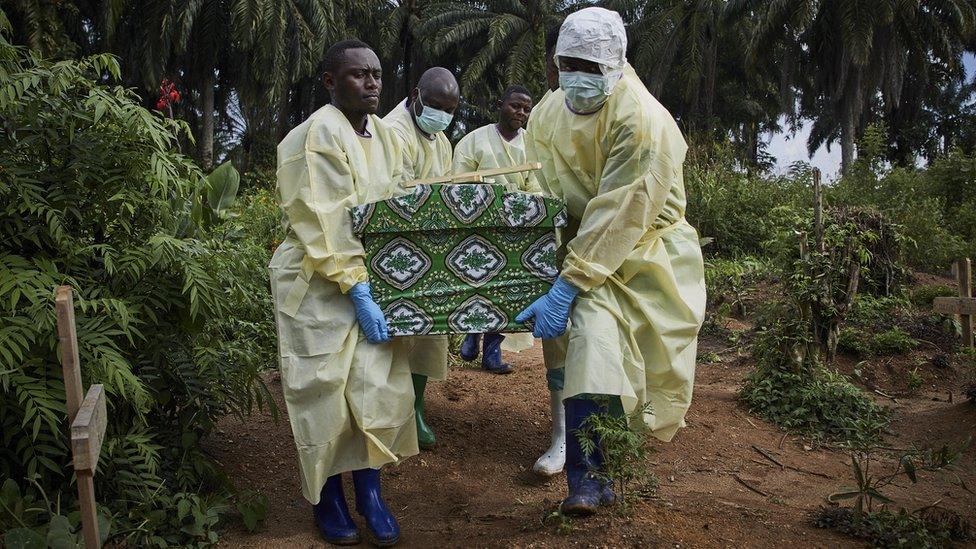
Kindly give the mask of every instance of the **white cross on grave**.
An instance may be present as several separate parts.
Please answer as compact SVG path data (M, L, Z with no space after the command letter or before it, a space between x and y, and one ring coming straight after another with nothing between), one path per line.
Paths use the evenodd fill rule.
M973 317L976 313L976 300L972 296L971 260L964 259L957 262L954 270L956 274L959 291L959 297L944 297L936 298L933 303L934 311L938 313L958 315L960 319L960 323L962 330L962 344L967 347L974 348Z

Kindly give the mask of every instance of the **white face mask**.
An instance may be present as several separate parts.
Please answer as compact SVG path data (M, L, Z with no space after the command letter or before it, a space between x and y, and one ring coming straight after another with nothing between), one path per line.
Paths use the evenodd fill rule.
M416 116L416 121L419 127L426 133L431 135L445 130L450 124L454 116L443 111L424 105L418 92L417 101L421 108L420 114Z
M560 71L559 76L560 87L565 93L569 105L574 111L582 113L592 112L599 109L608 99L617 80L610 75Z

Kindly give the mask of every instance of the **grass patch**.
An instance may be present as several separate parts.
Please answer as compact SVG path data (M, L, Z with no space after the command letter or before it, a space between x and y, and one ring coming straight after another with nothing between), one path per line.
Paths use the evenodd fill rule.
M813 518L814 525L823 528L831 529L856 538L866 540L872 547L897 548L904 547L921 548L947 547L956 542L962 542L971 539L969 524L957 514L940 508L929 508L919 513L911 513L903 509L897 513L886 509L870 513L863 513L860 517L853 509L846 507L823 507L816 512Z
M931 307L936 297L956 297L958 290L950 286L942 284L934 284L932 285L923 285L916 288L911 292L911 300L917 307Z
M882 356L893 356L908 353L918 347L919 341L898 326L875 334L858 328L848 327L842 329L839 336L838 347L843 352L863 358Z
M839 373L823 368L817 368L802 374L772 367L760 367L747 377L740 396L752 413L785 429L825 442L840 443L856 447L869 446L878 442L890 421L891 415L888 409L876 403Z

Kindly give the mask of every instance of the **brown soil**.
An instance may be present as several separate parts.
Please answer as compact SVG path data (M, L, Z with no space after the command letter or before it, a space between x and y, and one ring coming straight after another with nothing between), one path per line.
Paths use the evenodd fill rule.
M671 444L655 443L646 465L661 481L655 498L638 502L630 516L620 516L609 509L590 519L577 519L562 527L542 522L566 493L564 475L544 481L530 471L535 458L549 445L548 400L540 347L506 358L518 364L515 374L496 377L473 368L455 368L446 382L431 384L428 389L428 417L438 436L438 448L384 469L384 493L402 526L402 547L582 546L701 547L863 546L862 542L810 525L810 514L825 503L826 495L852 483L849 455L841 450L811 446L809 441L785 433L748 413L735 398L743 378L752 368L748 353L715 338L703 337L701 348L719 355L719 361L699 366L694 402L685 428ZM300 496L293 442L286 418L274 422L268 414L255 416L245 423L227 419L208 447L240 486L262 491L271 501L264 529L251 535L238 525L222 535L222 545L233 547L324 547L312 522L309 504ZM948 376L938 375L932 365L924 366L926 386L906 397L900 387L875 387L884 394L898 393L896 399L875 395L896 411L889 443L893 450L875 466L890 468L897 448L962 440L976 432L976 408L966 402ZM887 490L899 506L915 510L937 502L976 524L976 498L944 475L925 473L914 486L905 478ZM967 485L976 487L976 448L968 449L957 468ZM280 384L271 376L272 391L280 395ZM760 454L758 448L775 458L783 467Z

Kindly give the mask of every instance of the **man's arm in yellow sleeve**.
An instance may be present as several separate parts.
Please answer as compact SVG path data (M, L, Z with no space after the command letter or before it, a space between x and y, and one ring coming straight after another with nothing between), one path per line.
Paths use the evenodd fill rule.
M599 286L620 267L662 211L676 172L672 159L661 153L662 149L650 134L654 126L638 116L634 124L624 123L614 130L613 144L606 162L597 195L587 204L577 234L567 245L567 254L561 275L566 281L583 291Z
M313 124L309 131L304 155L282 165L278 171L283 209L298 240L304 245L308 260L317 273L340 286L342 292L346 293L353 286L368 279L364 263L365 252L359 239L353 235L351 219L347 209L358 204L358 198L353 181L351 167L345 152L341 150L324 124Z
M479 170L480 163L475 154L473 145L474 141L474 136L469 133L459 141L453 152L453 173L458 174Z

